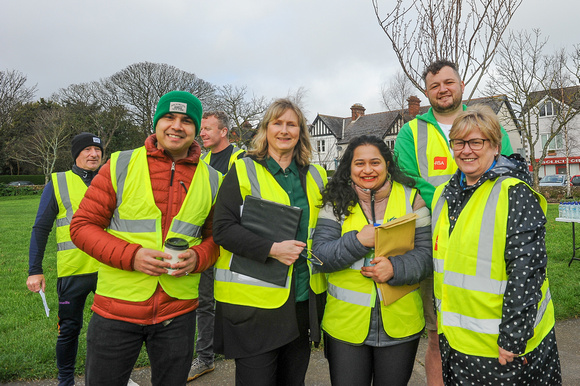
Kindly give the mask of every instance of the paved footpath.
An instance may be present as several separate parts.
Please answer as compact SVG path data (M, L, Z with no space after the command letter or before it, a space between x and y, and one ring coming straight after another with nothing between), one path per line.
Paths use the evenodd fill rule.
M580 385L580 319L570 319L556 323L556 334L560 356L563 379L563 385ZM216 364L216 370L203 376L196 380L188 383L188 386L225 386L234 385L234 379L235 365L233 360L218 360ZM323 355L322 350L317 350L312 353L306 379L306 386L323 386L330 385L328 366L327 362ZM410 386L425 386L424 356L427 342L426 338L422 338L419 346L412 377L409 383ZM141 386L151 386L149 368L143 368L133 370L132 379ZM31 385L40 386L55 386L59 383L52 378L52 380L24 381L8 383L7 386L22 386ZM80 377L76 379L77 386L84 386L84 378Z

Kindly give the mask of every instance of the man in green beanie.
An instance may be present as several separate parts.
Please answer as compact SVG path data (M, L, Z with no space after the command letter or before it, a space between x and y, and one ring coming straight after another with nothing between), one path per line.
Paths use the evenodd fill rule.
M86 382L92 385L125 385L144 342L146 346L151 365L152 385L185 385L193 356L198 287L201 272L211 268L219 256L219 248L213 241L212 232L213 206L222 175L200 160L201 148L194 139L199 132L202 110L201 102L189 92L173 91L160 98L154 118L155 133L147 138L143 147L113 154L93 181L71 223L71 238L78 247L101 262L93 308L94 314L89 324L87 335ZM174 238L184 239L190 247L176 254L180 262L170 263L171 254L163 252L165 241Z

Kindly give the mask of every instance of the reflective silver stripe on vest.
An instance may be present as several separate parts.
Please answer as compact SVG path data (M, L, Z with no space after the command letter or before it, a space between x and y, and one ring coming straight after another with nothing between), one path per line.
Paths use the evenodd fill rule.
M337 286L331 283L328 283L328 294L334 297L339 300L352 304L365 307L371 307L372 295L355 291L348 290Z
M175 219L171 228L171 231L175 233L180 234L187 236L192 236L196 238L201 237L201 227L194 224L189 223L179 220Z
M403 186L405 194L406 212L407 213L413 213L411 198L412 190L413 189L407 186Z
M274 288L288 288L290 284L290 279L289 281L287 277L286 283L284 287L279 286L275 284L267 282L244 275L239 273L224 269L214 268L214 276L216 281L227 282L232 283L236 283L261 287Z
M77 249L76 245L71 241L69 241L65 242L57 243L57 251L61 251Z
M323 181L318 169L314 166L310 165L308 169L309 172L313 178L319 188L321 194L324 188L324 181Z
M534 327L535 328L539 325L548 306L548 305L551 301L551 292L549 288L548 288L546 292L546 294L541 306L538 308L535 322Z
M434 186L438 186L446 182L450 179L451 175L447 175L429 176L429 164L427 155L428 135L429 137L428 123L425 121L416 118L417 122L417 154L419 166L419 170L422 178Z
M251 187L252 196L262 198L260 186L258 182L257 173L256 167L254 162L251 158L242 158L246 165L247 172L249 181L250 181Z
M70 225L74 213L72 207L66 176L66 172L60 172L56 174L58 186L62 203L66 210L66 218L60 218L56 220L56 226L59 227L66 226ZM67 241L58 243L57 244L57 251L61 251L77 249L76 245L71 241Z
M448 312L442 312L441 314L443 326L458 327L479 333L488 334L499 334L499 325L502 319L481 319L470 317L456 313Z
M57 219L56 222L57 227L70 225L74 213L72 207L71 201L66 178L66 172L60 172L56 174L58 186L62 203L66 210L66 218Z
M219 188L220 177L220 173L212 167L208 167L209 177L210 187L212 195L212 203L213 203L218 192Z

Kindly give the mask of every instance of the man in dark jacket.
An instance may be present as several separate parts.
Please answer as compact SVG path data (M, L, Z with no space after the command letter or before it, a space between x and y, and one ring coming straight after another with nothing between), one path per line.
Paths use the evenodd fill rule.
M29 252L29 275L27 281L28 290L35 292L45 291L46 283L43 272L42 263L48 238L55 221L57 226L57 292L59 300L58 319L59 331L56 346L56 351L59 385L74 385L74 374L79 334L83 324L83 312L87 295L96 290L98 262L77 248L70 239L69 227L71 219L93 178L97 173L102 161L103 148L101 139L93 134L84 132L73 137L71 148L74 163L71 170L66 172L53 173L43 191L31 237Z

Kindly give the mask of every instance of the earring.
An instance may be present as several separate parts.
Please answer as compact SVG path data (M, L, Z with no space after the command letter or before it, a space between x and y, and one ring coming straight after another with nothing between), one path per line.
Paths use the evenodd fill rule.
M387 172L387 179L390 183L391 179L391 176L390 172Z

